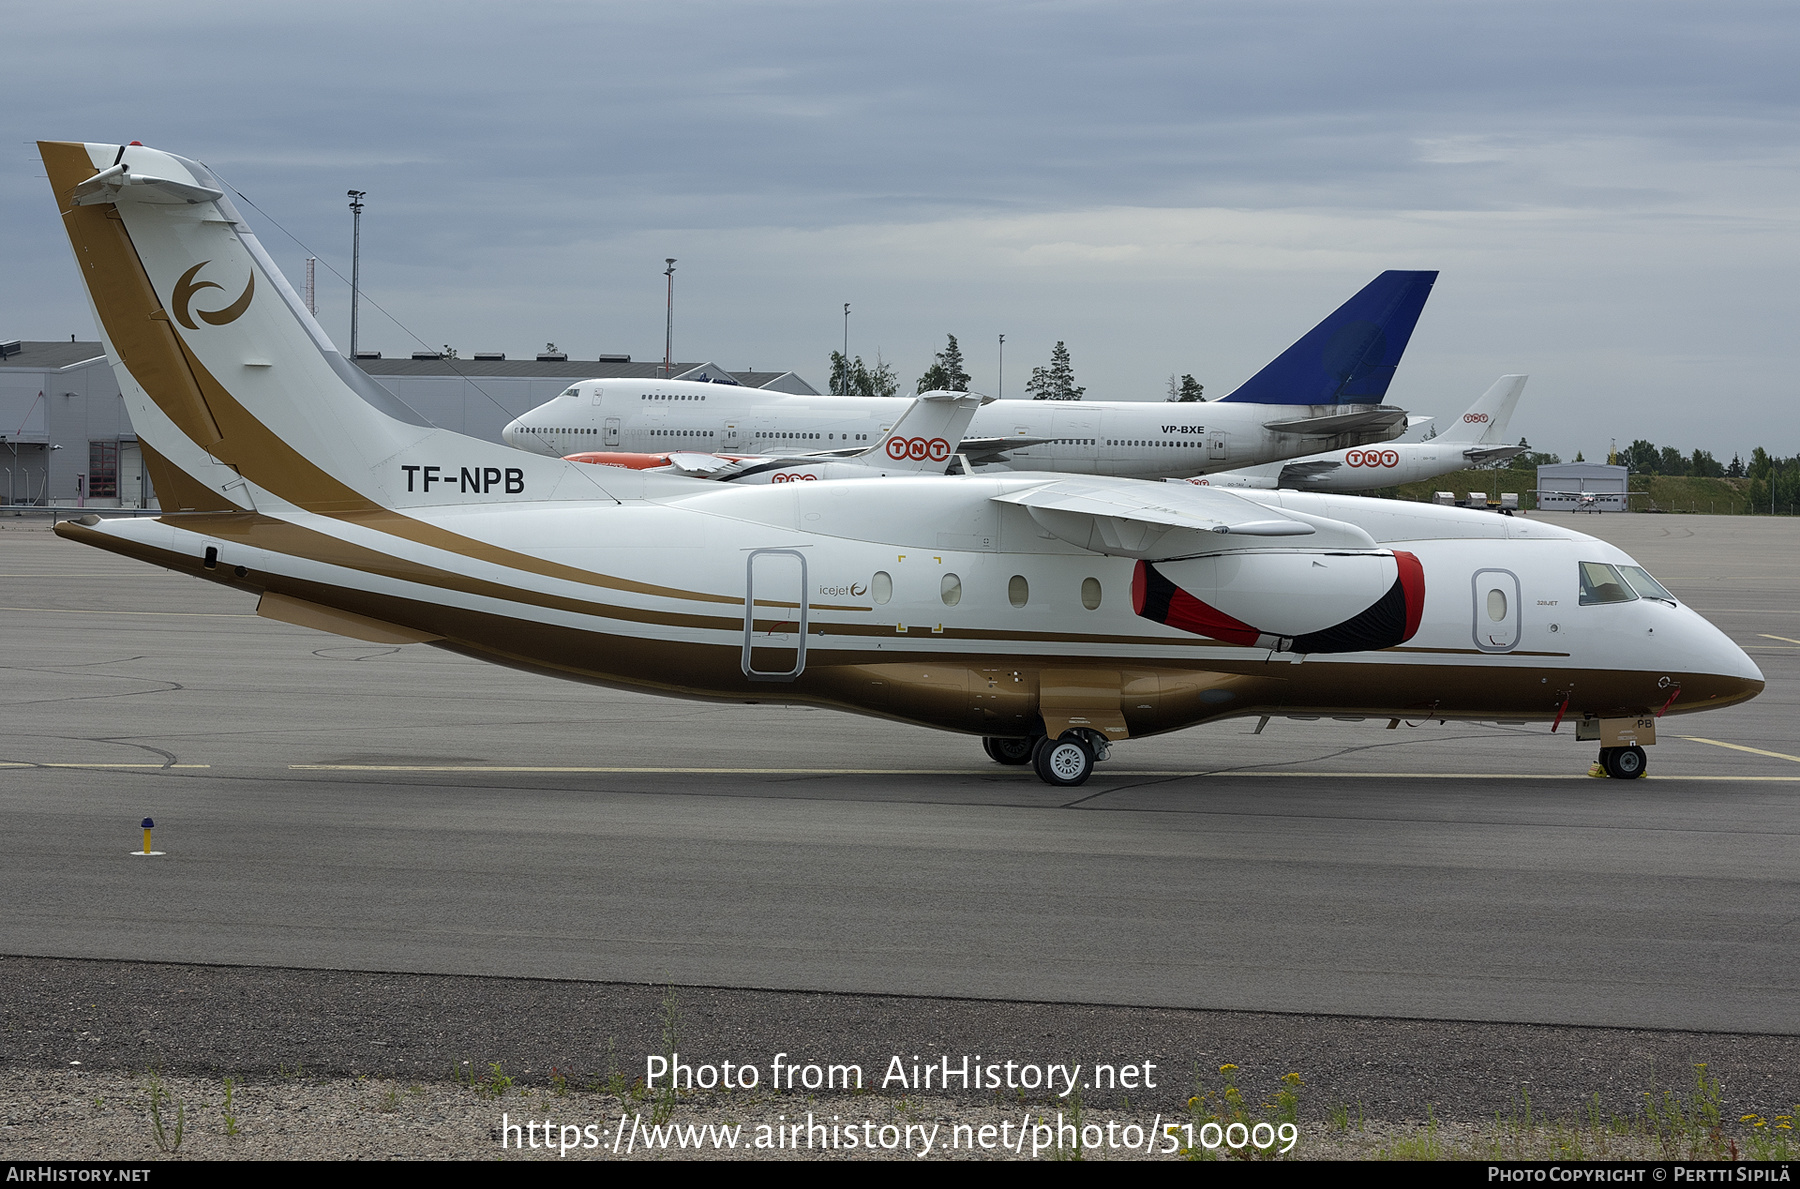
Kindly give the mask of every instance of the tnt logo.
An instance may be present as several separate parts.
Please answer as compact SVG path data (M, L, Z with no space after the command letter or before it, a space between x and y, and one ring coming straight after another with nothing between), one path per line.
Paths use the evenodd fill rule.
M886 447L886 454L894 460L910 459L914 461L945 461L950 457L951 447L945 439L903 438L895 437L888 440Z
M809 473L776 473L771 476L771 483L780 483L802 481L812 481L817 479L817 475Z
M1396 467L1399 461L1398 451L1390 450L1352 450L1346 453L1346 464L1353 467Z
M1465 413L1462 420L1466 423L1474 424L1485 423L1489 421L1489 415L1484 413Z

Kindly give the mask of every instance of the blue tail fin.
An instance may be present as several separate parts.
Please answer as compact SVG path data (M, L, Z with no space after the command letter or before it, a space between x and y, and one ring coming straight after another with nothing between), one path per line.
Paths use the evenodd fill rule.
M1249 403L1292 404L1381 403L1438 273L1434 271L1389 271L1380 275L1224 400Z

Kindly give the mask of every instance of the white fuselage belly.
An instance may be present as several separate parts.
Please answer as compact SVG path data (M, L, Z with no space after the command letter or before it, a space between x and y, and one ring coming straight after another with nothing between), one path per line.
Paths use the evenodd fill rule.
M502 437L509 445L554 457L593 451L653 453L683 450L729 453L831 451L870 446L905 412L912 398L799 396L731 386L661 381L583 383L579 396L555 398L507 426ZM1193 475L1287 458L1329 447L1379 439L1376 435L1352 436L1348 443L1269 430L1264 423L1341 413L1347 406L1274 406L1257 404L1006 400L992 402L976 412L967 437L1050 439L1041 443L1007 450L1011 470L1155 478Z
M549 574L387 536L378 529L302 512L281 513L316 544L274 549L267 516L213 516L184 531L180 515L157 522L105 522L104 535L142 557L211 578L324 603L431 635L459 650L576 679L688 696L832 705L956 730L1027 734L1038 717L1037 686L1057 666L1118 668L1123 716L1133 737L1244 713L1299 712L1548 720L1573 689L1572 714L1636 713L1658 705L1671 682L1686 684L1680 711L1751 697L1761 677L1734 646L1693 611L1647 600L1612 606L1576 606L1577 562L1629 560L1614 547L1568 531L1443 508L1386 509L1363 525L1384 545L1412 552L1425 567L1426 599L1419 631L1405 646L1369 653L1299 656L1228 645L1143 619L1131 609L1132 558L1099 556L1046 538L1025 512L989 498L1024 479L981 477L739 489L677 479L620 502L406 508L412 519L562 570ZM1496 641L1474 577L1505 573L1510 602ZM332 553L331 541L384 550L401 560L375 573ZM1350 519L1343 499L1283 493L1271 505ZM755 607L746 633L745 574L760 563ZM747 637L764 680L742 672ZM873 601L880 573L892 584L889 601ZM1098 607L1084 606L1084 583L1098 582ZM207 546L219 550L213 570L198 566ZM799 636L799 602L806 602L806 635Z

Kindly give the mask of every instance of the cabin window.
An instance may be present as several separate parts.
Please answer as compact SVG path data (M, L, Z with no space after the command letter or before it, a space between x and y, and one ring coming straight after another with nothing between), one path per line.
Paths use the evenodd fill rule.
M1093 577L1086 577L1081 584L1081 599L1083 607L1089 610L1096 610L1101 606L1102 598L1102 588L1098 579Z
M1016 608L1021 608L1027 605L1029 598L1029 585L1027 579L1021 575L1015 575L1010 578L1008 585L1008 595L1010 604Z
M958 575L951 573L944 576L941 582L940 590L942 602L947 606L954 606L959 603L962 593L962 585Z
M1580 584L1579 605L1618 603L1636 600L1637 595L1614 566L1602 563L1580 562L1579 567Z
M891 576L887 572L879 571L872 576L870 591L873 601L877 604L886 604L891 600L893 589Z
M1508 615L1508 600L1504 591L1495 588L1488 591L1486 601L1486 609L1489 619L1497 623L1504 622Z

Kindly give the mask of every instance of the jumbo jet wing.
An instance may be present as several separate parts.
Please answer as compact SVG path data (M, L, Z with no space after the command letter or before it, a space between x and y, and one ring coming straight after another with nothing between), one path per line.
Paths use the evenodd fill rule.
M1183 485L1146 485L1126 487L1081 480L1062 480L991 497L997 502L1024 507L1039 526L1056 537L1093 552L1149 560L1161 560L1248 549L1289 547L1302 543L1309 549L1370 550L1378 546L1364 530L1340 521L1265 506L1218 488Z

